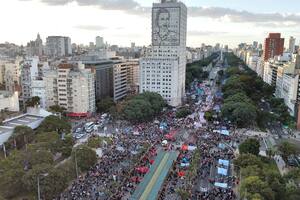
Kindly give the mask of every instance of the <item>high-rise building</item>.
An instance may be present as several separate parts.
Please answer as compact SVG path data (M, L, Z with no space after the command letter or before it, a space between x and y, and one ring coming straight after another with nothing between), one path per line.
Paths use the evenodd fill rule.
M59 65L57 70L50 71L45 74L44 81L45 79L46 95L47 96L46 103L47 107L54 105L58 105L62 107L66 108L70 116L85 116L89 113L95 112L95 90L94 75L90 69L84 69L84 65L79 63L75 64L63 63Z
M96 47L97 49L104 48L105 44L104 46L104 41L103 37L97 36L96 39Z
M39 76L38 69L39 58L37 57L29 57L25 59L21 66L21 86L22 90L21 95L21 99L23 103L23 105L31 98L33 97L32 92L32 82Z
M295 51L295 46L296 40L292 35L289 40L289 47L288 51L291 53L294 53Z
M256 49L258 48L258 42L257 41L253 41L253 48Z
M269 33L269 37L265 39L264 50L264 61L268 61L270 58L274 58L276 56L282 55L284 50L284 38L281 38L281 34L279 33Z
M112 98L116 101L123 99L128 93L132 93L137 90L138 86L138 74L139 64L137 60L122 60L116 59L118 60L109 60L87 61L83 61L86 68L90 69L95 72L95 92L96 96L94 97L98 100L108 97Z
M21 71L21 63L23 62L23 58L22 57L18 57L13 61L4 63L5 67L5 73L4 77L5 85L5 90L10 92L13 93L16 91L18 91L20 95L21 91L20 83Z
M51 57L62 57L71 55L72 53L71 39L69 37L55 36L48 36L46 40L46 54Z
M177 106L181 105L185 92L185 82L186 60L186 45L187 23L187 8L183 3L176 0L162 0L161 3L154 3L152 10L152 46L147 51L145 57L140 60L140 92L150 91L158 93L172 106Z

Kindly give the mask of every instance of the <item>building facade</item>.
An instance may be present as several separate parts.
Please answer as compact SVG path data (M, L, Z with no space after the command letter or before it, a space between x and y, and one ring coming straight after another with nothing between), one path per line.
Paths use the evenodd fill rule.
M296 40L295 38L291 36L289 40L289 50L288 48L289 53L294 53L295 52L295 48Z
M8 91L0 91L0 111L5 110L17 112L19 111L19 103L18 92L14 92L12 93Z
M52 57L63 57L72 55L72 51L71 40L69 37L55 36L48 36L46 40L46 55Z
M154 3L152 10L152 46L147 50L146 54L147 55L140 60L140 93L147 91L155 92L161 95L167 102L170 106L177 106L181 105L185 92L186 50L187 17L187 8L183 3L176 0L162 0L161 3Z
M275 56L279 56L283 54L284 48L284 38L281 38L281 34L279 33L270 33L268 37L268 38L265 39L264 50L264 61L268 61L270 58L274 58Z
M23 103L23 106L32 96L32 81L36 79L37 78L39 74L38 69L39 58L37 57L31 57L25 59L21 66L21 86L22 90L21 94L20 99Z
M84 65L80 64L81 63L75 64L64 63L59 65L57 70L49 71L49 73L45 74L46 102L47 107L58 105L62 107L66 108L67 112L72 116L85 116L89 113L95 112L95 95L94 74L88 69L84 69Z
M29 56L42 56L43 54L43 43L41 38L39 34L38 34L36 39L35 41L31 41L27 44L26 51L26 55Z

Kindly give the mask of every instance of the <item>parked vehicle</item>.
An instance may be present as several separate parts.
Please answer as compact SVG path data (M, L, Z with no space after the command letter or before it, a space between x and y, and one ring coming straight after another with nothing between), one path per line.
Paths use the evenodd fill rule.
M93 122L89 122L87 123L86 123L84 127L85 131L85 132L90 133L94 130L95 123Z

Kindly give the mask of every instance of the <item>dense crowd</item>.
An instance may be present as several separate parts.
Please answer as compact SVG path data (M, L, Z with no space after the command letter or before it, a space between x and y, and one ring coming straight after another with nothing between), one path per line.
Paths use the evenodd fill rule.
M230 144L231 140L231 136L224 136L212 130L218 130L225 127L221 127L222 122L214 123L209 123L205 120L204 115L205 111L213 109L218 102L215 101L214 95L210 88L202 84L200 85L196 84L194 88L201 87L202 94L197 96L197 98L187 106L194 113L183 119L176 119L176 110L169 110L152 122L137 124L139 125L121 124L118 127L118 133L114 135L113 144L109 147L103 149L103 155L97 164L90 169L85 175L81 176L61 195L59 199L74 199L78 200L89 199L101 200L108 199L129 199L145 175L149 170L155 159L157 151L161 149L161 143L165 138L165 134L173 130L185 130L185 134L176 135L176 145L179 146L183 145L196 147L191 151L186 149L177 148L180 153L169 174L160 193L159 199L179 199L176 189L185 188L193 199L221 199L228 200L235 198L232 188L234 181L234 177L230 176L225 177L216 175L212 176L211 171L217 167L216 163L218 159L225 159L232 160L234 156L231 148L221 149L217 146L222 142ZM193 160L193 155L195 149L199 150L201 154L196 176L188 180L185 173L189 170L189 165ZM220 181L228 183L229 188L222 188L213 186L215 181ZM187 189L187 185L192 186ZM207 185L204 189L202 185Z

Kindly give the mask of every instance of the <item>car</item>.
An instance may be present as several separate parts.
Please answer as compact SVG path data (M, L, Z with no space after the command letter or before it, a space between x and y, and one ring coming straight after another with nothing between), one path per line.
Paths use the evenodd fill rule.
M73 136L77 139L80 139L86 135L83 133L78 133Z
M77 128L75 131L75 133L79 133L83 131L83 129L81 128Z

